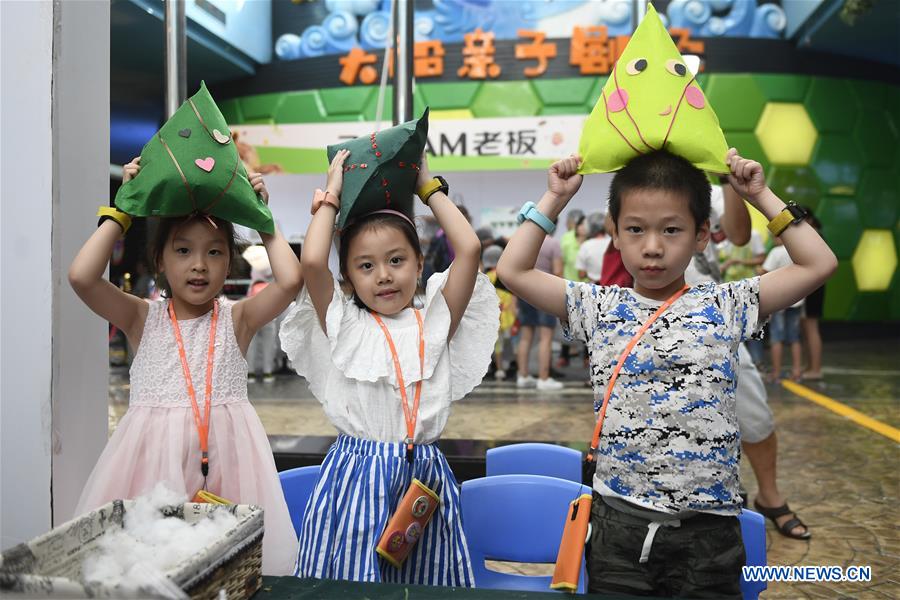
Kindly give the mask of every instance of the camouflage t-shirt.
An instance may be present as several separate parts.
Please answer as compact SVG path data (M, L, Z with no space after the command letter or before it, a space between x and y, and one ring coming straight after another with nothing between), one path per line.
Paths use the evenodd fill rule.
M740 439L735 410L736 375L739 343L759 333L759 277L723 284L704 283L693 287L664 312L643 336L624 363L609 402L600 442L593 488L601 494L618 496L636 504L663 512L691 510L721 514L736 514L740 511L739 484ZM653 314L661 303L647 299L626 288L569 282L567 290L568 324L562 324L568 338L586 343L590 355L591 378L595 392L595 413L599 410L609 377L622 351L643 323Z

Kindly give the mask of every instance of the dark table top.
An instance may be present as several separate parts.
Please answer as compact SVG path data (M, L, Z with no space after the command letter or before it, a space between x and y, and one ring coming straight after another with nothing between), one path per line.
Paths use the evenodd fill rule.
M283 599L306 600L364 600L388 599L393 600L459 600L481 598L492 600L534 600L565 599L567 595L552 591L544 592L530 592L450 587L442 587L381 583L368 583L338 580L324 580L307 578L263 576L262 588L253 596L253 600L276 600ZM624 598L624 596L614 596L590 594L576 597L594 600Z

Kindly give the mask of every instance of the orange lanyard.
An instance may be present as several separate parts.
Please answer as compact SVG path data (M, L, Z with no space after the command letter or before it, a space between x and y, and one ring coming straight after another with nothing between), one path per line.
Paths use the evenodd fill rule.
M169 302L168 309L169 315L173 328L189 396L191 401L195 422L198 432L201 451L201 471L204 477L204 487L209 468L208 449L212 386L212 380L214 348L218 315L218 301L214 301L209 337L205 389L205 414L202 419L199 409L181 334L176 317L173 304Z
M588 461L592 461L599 444L599 440L603 425L609 400L614 386L622 366L639 340L661 314L667 310L690 287L685 284L682 288L667 299L641 327L632 338L619 358L609 381L594 432L587 458Z
M409 408L405 382L403 377L398 354L390 333L379 315L373 311L369 311L384 333L392 355L397 381L400 391L404 416L407 427L407 436L404 442L407 447L406 458L411 462L413 458L413 444L422 386L422 378L424 374L424 356L425 350L423 321L419 309L414 309L418 327L419 352L420 364L420 379L416 383L413 408Z

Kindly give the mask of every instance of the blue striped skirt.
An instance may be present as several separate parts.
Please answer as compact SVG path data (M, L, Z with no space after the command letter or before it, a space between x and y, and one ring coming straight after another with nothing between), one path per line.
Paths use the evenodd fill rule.
M361 581L474 587L474 577L461 521L459 487L445 458L435 444L416 446L414 459L411 463L406 460L404 443L375 442L340 434L326 456L305 513L300 536L300 547L296 571L296 576ZM440 495L441 504L424 530L422 536L399 570L377 555L375 548L389 520L414 478L418 479Z

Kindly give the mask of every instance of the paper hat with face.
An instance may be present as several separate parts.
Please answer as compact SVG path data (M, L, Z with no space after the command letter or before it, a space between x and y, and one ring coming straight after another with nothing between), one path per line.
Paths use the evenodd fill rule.
M344 228L348 221L378 210L389 209L398 211L412 219L414 215L414 198L421 157L427 143L428 121L428 107L420 119L411 121L365 136L327 147L329 164L339 150L346 149L351 151L344 164L344 175L341 196L341 208L337 224L339 230Z
M224 118L205 86L202 82L200 90L182 105L142 149L139 174L121 186L114 202L119 209L134 216L175 217L194 213L209 214L263 233L274 234L273 214L253 190Z
M700 169L721 173L729 172L724 162L727 146L717 118L652 5L648 5L647 12L613 69L597 103L585 123L579 146L583 162L579 172L584 174L617 171L637 155L660 149L682 156Z

